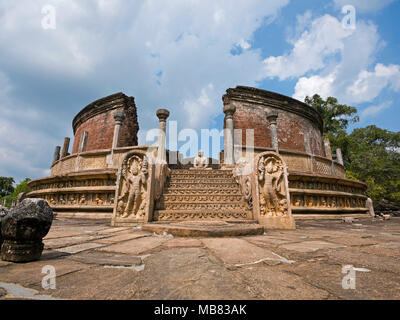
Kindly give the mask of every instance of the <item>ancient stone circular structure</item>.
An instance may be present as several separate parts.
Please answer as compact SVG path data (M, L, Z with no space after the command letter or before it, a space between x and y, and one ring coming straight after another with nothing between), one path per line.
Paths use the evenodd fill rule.
M87 131L87 139L84 151L93 151L106 149L110 149L112 146L115 122L118 119L123 122L121 129L119 143L119 147L134 146L138 145L137 135L139 128L137 117L137 112L134 97L129 97L122 93L118 93L100 99L93 102L80 111L73 120L74 144L73 142L72 154L78 153L82 135Z
M318 112L309 106L297 100L276 93L249 87L238 86L234 89L228 89L226 93L223 97L224 109L230 106L234 106L236 110L234 114L234 128L243 130L242 141L235 141L238 143L246 144L246 129L254 129L254 143L255 147L264 148L272 148L268 117L272 115L278 115L277 122L279 146L280 150L296 151L300 152L309 153L319 156L324 156L322 136L323 121Z
M219 164L207 170L192 170L180 164L159 165L151 160L158 151L145 146L137 146L138 125L134 98L120 93L95 101L78 113L73 122L75 136L72 153L68 155L68 138L60 154L61 146L56 148L50 176L32 181L29 184L32 190L28 196L45 198L56 214L68 217L101 218L113 219L114 225L127 225L137 223L191 221L229 221L244 222L285 220L280 216L293 214L293 218L332 218L344 215L365 215L367 211L364 183L346 178L340 151L330 151L329 141L323 141L322 133L323 123L321 117L312 107L289 97L263 90L241 86L228 90L223 97L223 110L225 114L224 148ZM169 110L159 109L154 118L154 126L165 130ZM251 171L244 174L246 165L254 163L254 159L259 159ZM159 150L165 150L165 141L159 138ZM249 141L253 132L254 144L249 149ZM170 159L173 153L166 150L166 158ZM127 206L136 212L122 211Z

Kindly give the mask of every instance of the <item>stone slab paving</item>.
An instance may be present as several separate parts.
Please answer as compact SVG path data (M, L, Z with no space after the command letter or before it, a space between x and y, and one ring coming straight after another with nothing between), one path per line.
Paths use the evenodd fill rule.
M141 238L123 242L115 244L98 249L98 250L108 252L122 253L125 254L136 255L147 252L155 248L160 246L164 242L168 240L166 238L154 237L147 237L145 238Z
M57 249L55 250L62 252L72 254L78 253L84 251L101 247L105 246L99 243L87 242L89 243L84 243L82 244L65 247Z
M107 266L119 266L123 267L138 266L144 264L140 257L110 253L96 252L89 252L87 253L82 253L77 255L73 255L71 259L80 262L88 264L93 264Z
M125 233L106 238L98 240L96 240L97 243L108 244L110 244L117 243L134 239L139 238L150 236L151 235L147 232L146 232L136 231L138 232L130 233Z
M296 231L267 230L264 235L244 237L216 238L187 238L155 236L151 233L133 227L111 228L106 221L56 219L49 234L45 239L45 250L40 261L23 264L17 264L0 261L0 299L12 299L16 298L37 299L42 298L55 299L400 299L400 217L385 221L360 219L352 224L339 221L298 221ZM43 266L54 266L56 273L56 290L46 290L42 289ZM342 287L343 274L341 269L347 265L355 266L356 270L356 288L347 290ZM27 296L15 296L15 292L36 292Z
M280 247L285 248L283 249L291 250L303 253L310 252L312 252L323 249L342 248L346 247L345 246L332 243L330 243L322 241L302 241L302 242L286 244L281 245Z
M226 264L230 264L234 265L241 264L250 264L260 262L266 260L275 260L280 261L281 259L275 255L269 250L264 249L250 243L244 239L232 238L214 238L206 239L202 239L202 241L209 250Z
M95 240L100 241L100 239L104 238L104 235L103 237L99 236L87 235L77 235L79 236L75 236L63 238L44 239L44 244L46 249L57 249L71 246L84 243Z
M171 248L175 248L194 247L204 247L204 245L202 241L198 239L182 238L177 238L166 241L162 245L163 247L171 249Z

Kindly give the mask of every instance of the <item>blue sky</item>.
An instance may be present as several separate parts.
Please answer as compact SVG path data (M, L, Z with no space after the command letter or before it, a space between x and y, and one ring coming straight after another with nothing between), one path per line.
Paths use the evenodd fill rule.
M336 96L340 102L356 106L362 120L352 127L362 127L372 124L394 131L399 131L400 55L399 29L400 0L268 0L138 0L134 1L116 0L83 1L73 0L0 0L0 176L14 176L18 182L26 177L35 178L48 175L54 147L61 144L64 136L73 136L71 123L74 115L89 103L99 98L120 91L136 97L140 126L139 140L143 145L146 131L157 126L155 111L162 107L171 110L171 120L177 120L179 128L221 128L223 118L221 97L227 88L239 85L249 85L277 92L303 100L305 95L317 93L325 97ZM356 10L356 24L354 29L344 28L342 24L343 14L341 10L344 5L353 5ZM46 15L41 10L49 3L55 8L56 29L44 29L41 24Z

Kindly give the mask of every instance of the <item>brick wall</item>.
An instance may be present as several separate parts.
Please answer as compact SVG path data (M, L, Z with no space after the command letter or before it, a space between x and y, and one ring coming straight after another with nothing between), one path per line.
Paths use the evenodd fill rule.
M88 132L88 136L85 151L89 151L105 149L110 149L112 146L115 123L113 115L116 111L123 111L126 116L120 130L120 136L119 147L135 146L138 144L137 135L139 128L137 118L136 108L133 97L128 97L121 93L119 93L96 101L91 104L81 111L75 118L73 123L74 131L74 141L72 150L72 154L77 153L79 149L80 140L83 132Z
M236 109L234 116L234 129L242 129L242 145L246 145L246 129L254 129L254 141L255 147L271 148L270 125L267 119L267 114L273 112L278 112L278 118L277 123L279 148L293 151L306 152L310 152L315 155L324 156L324 151L320 126L321 121L311 108L296 100L284 96L262 90L251 88L239 87L235 89L229 89L223 99L224 104L231 104L235 105ZM267 92L268 96L262 96L263 92Z

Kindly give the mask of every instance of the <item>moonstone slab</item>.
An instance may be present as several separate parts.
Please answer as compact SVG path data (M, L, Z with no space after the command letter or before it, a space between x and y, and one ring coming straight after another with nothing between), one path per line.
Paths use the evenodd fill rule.
M9 212L1 221L1 232L4 241L1 248L1 259L5 261L16 262L28 262L40 259L44 246L42 240L48 233L52 224L53 218L53 211L44 199L31 199L29 198L24 200Z

